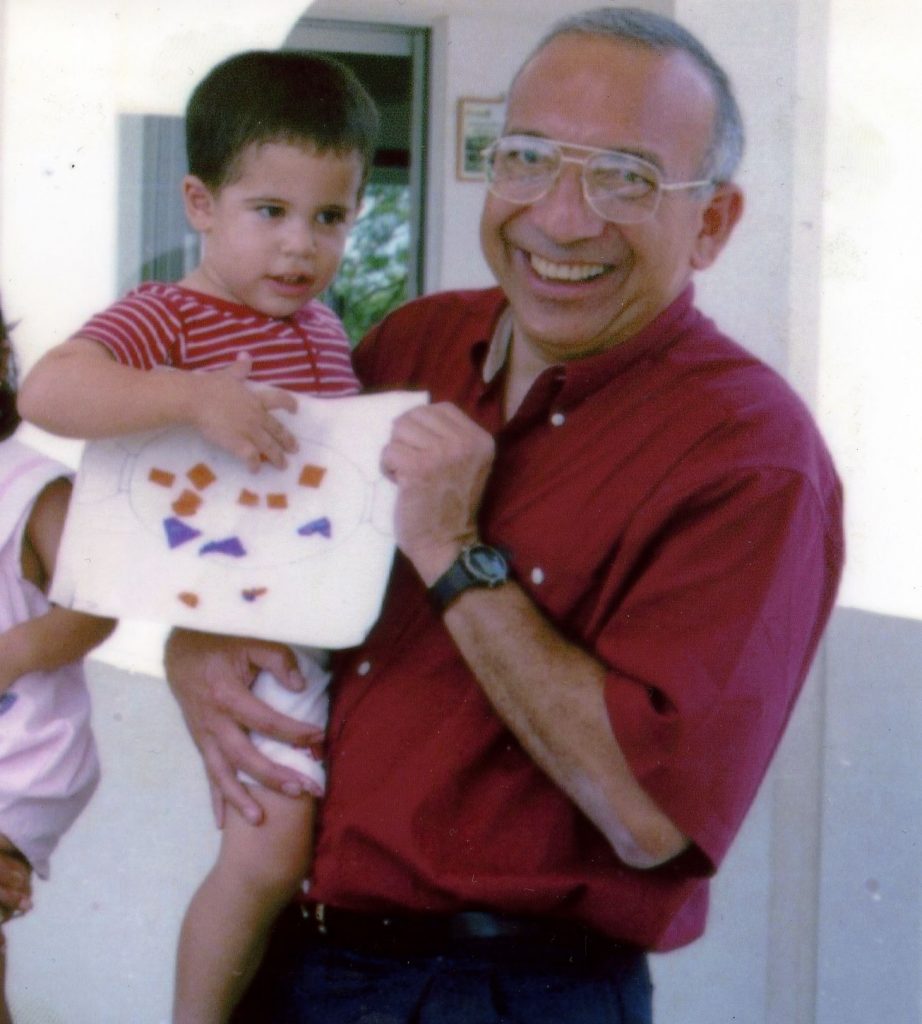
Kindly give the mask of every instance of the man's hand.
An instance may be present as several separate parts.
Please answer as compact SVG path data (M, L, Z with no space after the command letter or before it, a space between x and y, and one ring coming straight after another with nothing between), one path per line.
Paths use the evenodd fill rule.
M297 774L268 760L252 745L247 732L256 731L300 748L320 744L323 731L282 715L252 695L249 688L259 671L268 670L288 689L301 690L305 686L292 653L285 645L175 629L168 640L165 655L166 674L192 736L204 760L210 784L215 815L219 826L223 823L224 801L231 803L250 823L257 824L262 820L263 810L236 775L241 770L266 787L295 797L308 790Z
M297 411L297 401L292 394L281 389L269 387L251 388L245 383L252 368L252 359L242 353L231 366L215 371L195 375L190 424L208 440L245 462L250 470L255 472L263 459L280 469L285 466L285 454L297 451L297 442L293 434L272 414L273 410Z
M483 490L492 465L495 449L492 437L452 404L441 403L410 410L395 421L391 439L382 454L382 470L399 488L395 513L395 529L398 546L412 562L428 587L446 570L463 546L477 537L476 517Z
M5 838L0 835L0 923L15 915L23 914L32 908L31 891L31 870Z

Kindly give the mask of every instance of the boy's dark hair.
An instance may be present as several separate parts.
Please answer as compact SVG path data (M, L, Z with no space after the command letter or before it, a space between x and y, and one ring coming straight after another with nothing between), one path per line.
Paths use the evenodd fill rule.
M369 95L350 69L330 57L299 51L248 51L231 57L214 67L193 91L186 108L186 138L189 172L214 191L234 179L240 154L251 144L277 142L312 146L320 153L331 152L342 155L357 151L363 163L363 185L370 172L379 124L378 113Z
M0 440L4 440L11 435L21 421L16 408L16 372L15 361L7 328L0 310Z

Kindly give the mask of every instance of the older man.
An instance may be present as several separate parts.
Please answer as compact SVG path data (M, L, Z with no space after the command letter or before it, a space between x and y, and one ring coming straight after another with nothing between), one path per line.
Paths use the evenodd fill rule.
M827 452L805 408L778 376L720 333L693 305L692 276L718 258L742 211L742 194L732 180L743 143L738 111L724 74L698 42L673 22L643 12L608 7L560 22L521 68L510 90L505 134L488 153L490 189L482 217L482 246L500 288L432 296L401 309L370 334L358 352L358 372L368 388L426 387L435 401L397 421L383 467L397 483L398 559L381 621L365 644L339 661L327 745L329 777L308 901L281 926L238 1021L645 1022L652 1014L645 953L690 943L703 932L709 882L749 807L783 730L833 603L842 560L841 491ZM245 689L257 664L289 672L283 653L268 645L178 634L167 653L171 679L218 793L257 821L258 803L234 778L238 767L275 789L298 784L251 749L242 726L306 742L299 729L259 705Z

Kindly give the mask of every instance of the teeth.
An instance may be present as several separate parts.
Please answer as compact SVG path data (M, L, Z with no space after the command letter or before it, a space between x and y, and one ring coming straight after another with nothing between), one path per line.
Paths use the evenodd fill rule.
M592 279L604 273L606 269L605 265L582 263L558 263L550 261L531 253L530 260L532 268L543 278L554 280L573 281L583 281Z

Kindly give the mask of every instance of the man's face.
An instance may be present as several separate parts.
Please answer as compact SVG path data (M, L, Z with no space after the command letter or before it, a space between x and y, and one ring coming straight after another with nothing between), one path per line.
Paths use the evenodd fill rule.
M488 195L481 220L481 240L485 256L513 307L516 343L530 345L533 357L548 364L589 355L616 346L645 326L681 292L694 271L710 264L723 244L713 245L712 192L664 192L654 217L640 224L618 225L605 221L590 208L583 197L580 165L566 162L552 191L530 205L522 206ZM565 143L632 152L659 166L664 183L697 180L711 137L715 102L709 82L686 55L678 52L663 54L620 40L568 35L554 40L531 60L515 82L508 101L506 133L545 136Z

